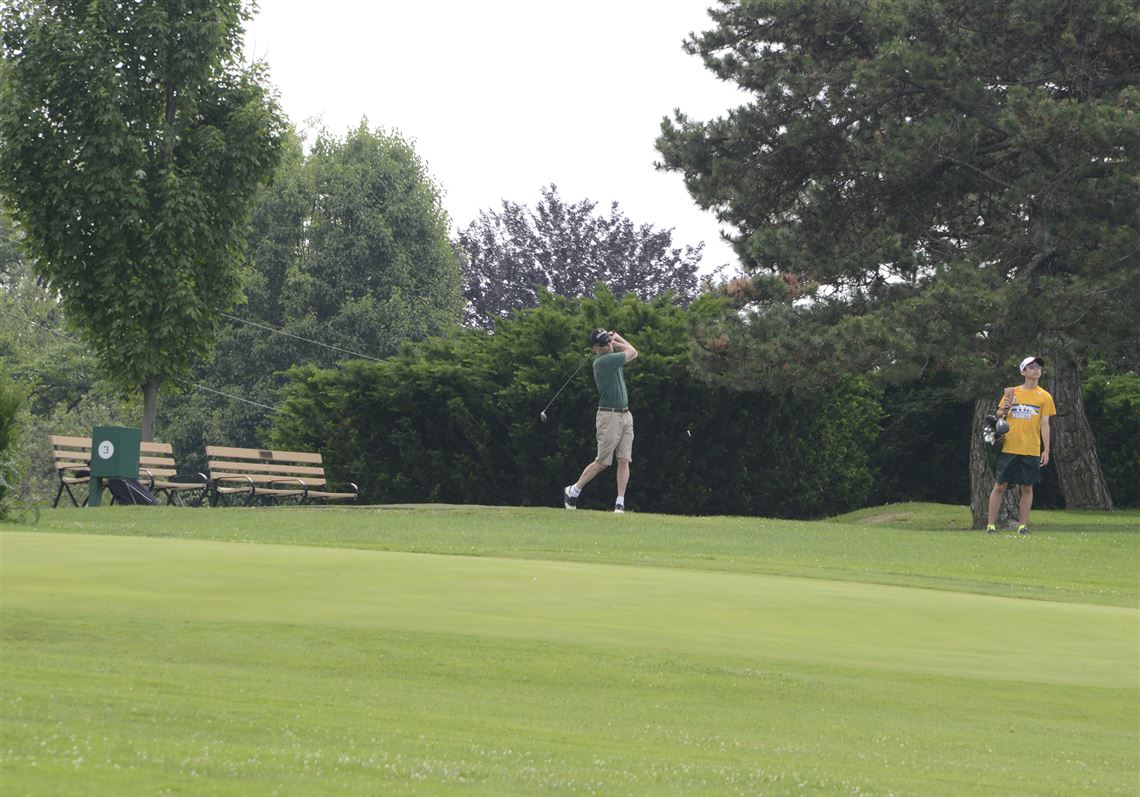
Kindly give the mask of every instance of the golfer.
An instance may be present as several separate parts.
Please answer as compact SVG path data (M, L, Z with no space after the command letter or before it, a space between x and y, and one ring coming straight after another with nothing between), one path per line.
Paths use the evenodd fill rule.
M1002 441L996 464L995 483L989 496L987 533L997 533L996 520L1006 488L1010 484L1021 485L1018 534L1029 533L1029 516L1033 501L1034 487L1040 479L1040 468L1048 464L1050 453L1050 418L1056 414L1053 397L1038 385L1043 372L1044 361L1041 357L1031 356L1022 360L1019 369L1025 380L1020 387L1006 388L998 411L1008 416L1009 428Z
M598 329L590 333L589 342L594 351L593 374L599 393L599 403L596 415L597 454L594 461L587 465L576 482L563 489L564 507L570 510L576 509L579 496L589 482L617 459L616 481L617 493L614 511L621 514L625 509L625 492L629 477L634 435L633 417L628 408L628 393L624 378L623 366L639 356L637 350L617 332Z

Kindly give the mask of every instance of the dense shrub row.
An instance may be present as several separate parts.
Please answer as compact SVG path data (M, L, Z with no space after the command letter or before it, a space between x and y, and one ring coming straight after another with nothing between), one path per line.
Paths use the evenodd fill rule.
M541 423L537 413L587 355L585 332L596 325L615 327L630 336L644 354L628 371L638 433L629 499L631 508L693 514L739 514L813 517L864 505L913 500L961 504L969 502L968 460L973 402L961 398L953 375L934 371L915 381L878 390L856 381L806 400L714 388L692 375L687 328L692 314L663 300L648 305L633 299L576 302L548 297L540 307L503 323L494 335L469 331L411 346L384 363L350 362L332 370L296 369L273 433L252 429L253 441L236 441L217 431L238 424L226 414L245 409L235 404L208 417L192 414L159 430L160 438L172 443L186 472L205 469L201 454L208 443L290 446L323 451L337 476L360 481L366 501L452 501L507 505L557 505L559 488L573 479L592 456L593 384L586 367L572 380ZM98 423L138 425L131 408L90 377L91 363L76 351L35 354L58 340L50 336L24 351L13 334L0 346L15 383L0 381L0 494L18 473L18 499L29 506L50 501L55 489L47 435L85 432ZM1085 375L1084 401L1111 494L1118 507L1140 506L1140 377L1093 362ZM604 508L613 498L613 477L606 473L586 492L583 506ZM1051 465L1035 496L1038 507L1064 506Z
M869 387L855 381L807 401L713 388L690 372L685 312L666 299L649 303L605 297L577 302L547 296L540 307L501 324L494 335L474 331L409 347L382 363L352 362L336 370L296 369L274 431L275 446L323 450L332 473L357 481L368 502L448 502L505 505L558 505L561 487L572 481L594 454L593 421L596 396L588 365L565 389L542 423L538 413L587 355L586 334L596 325L619 330L642 354L626 371L637 432L628 502L632 509L665 513L761 515L787 517L822 516L858 507L869 497L873 479L868 454L878 434L879 404ZM584 495L582 506L605 507L613 502L613 471L602 474Z

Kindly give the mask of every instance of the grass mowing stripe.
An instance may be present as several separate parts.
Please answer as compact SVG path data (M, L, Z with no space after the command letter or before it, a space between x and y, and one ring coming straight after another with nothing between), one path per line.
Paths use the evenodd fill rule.
M1109 513L1035 512L1033 534L1027 537L1014 534L988 535L962 530L970 521L968 508L906 503L869 517L860 512L841 522L805 522L750 518L708 518L486 507L348 508L186 511L178 508L116 507L92 511L72 509L44 512L39 529L45 532L219 540L519 558L585 561L802 576L1130 607L1140 606L1140 510Z
M558 642L575 641L690 653L711 648L726 654L947 674L984 672L990 678L1125 687L1136 683L1135 653L1140 647L1140 614L1121 608L1011 599L847 582L577 563L491 559L199 542L8 533L4 540L5 611L53 607L64 612L115 617L161 614L173 620L309 623L406 631L430 631Z

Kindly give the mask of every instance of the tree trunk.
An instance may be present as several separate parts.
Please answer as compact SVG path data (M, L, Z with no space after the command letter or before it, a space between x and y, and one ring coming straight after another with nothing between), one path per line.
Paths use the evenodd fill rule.
M1051 366L1052 378L1047 388L1054 398L1057 414L1051 421L1051 458L1056 469L1066 508L1109 510L1114 508L1096 452L1094 435L1085 413L1082 391L1083 369L1080 362L1053 356Z
M159 390L159 381L152 377L143 385L144 410L143 417L142 438L143 442L152 442L154 438L157 409L157 402Z
M972 529L983 529L987 524L989 494L994 484L994 474L990 454L982 436L984 417L996 410L997 400L976 400L973 416L969 463L970 471ZM1005 492L996 523L998 528L1016 527L1018 521L1019 513L1020 487L1011 484Z

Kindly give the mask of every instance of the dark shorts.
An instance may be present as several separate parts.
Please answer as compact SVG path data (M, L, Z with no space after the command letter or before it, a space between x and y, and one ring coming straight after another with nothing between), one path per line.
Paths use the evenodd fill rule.
M1000 453L997 457L995 472L995 482L1001 484L1035 485L1040 481L1040 457L1023 455Z

